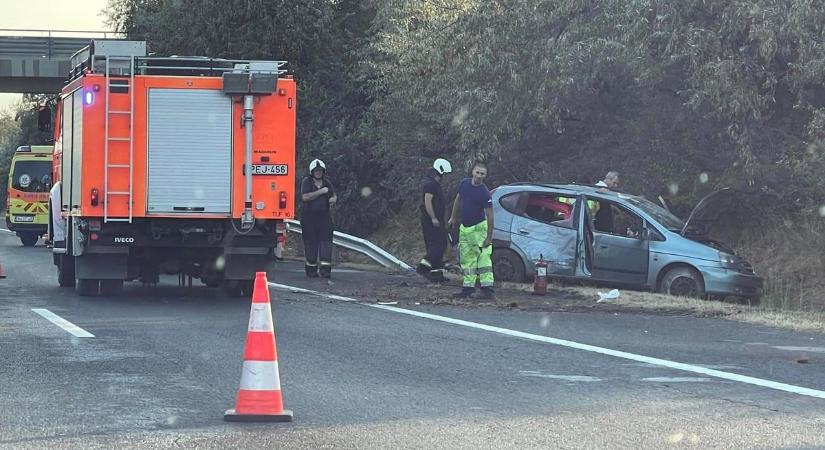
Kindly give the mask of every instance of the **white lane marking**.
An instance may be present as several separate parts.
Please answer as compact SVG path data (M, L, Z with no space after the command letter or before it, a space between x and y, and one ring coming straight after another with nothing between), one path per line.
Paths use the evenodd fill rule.
M694 364L700 367L711 369L716 369L739 370L745 370L743 367L735 365L730 365L724 364L722 365L696 364ZM623 363L622 366L640 367L653 368L664 368L659 366L651 364L645 363Z
M275 283L273 282L268 282L269 286L280 289L289 291L293 293L301 293L318 294L317 292L297 287Z
M712 380L710 378L698 377L652 377L648 378L643 378L642 381L659 382L667 383L690 382L709 382Z
M338 300L348 302L358 302L358 300L353 298L341 296L330 294L325 294L326 297L334 300Z
M53 313L47 309L33 308L32 311L53 323L76 337L81 337L85 338L90 337L95 337L94 335L72 323Z
M0 227L0 231L8 233L16 233L12 231L7 229L1 228Z
M645 356L577 342L512 330L504 328L421 312L392 306L359 302L358 304L369 307L461 326L534 341L630 360L713 377L782 391L805 396L825 399L825 391L727 372L663 359ZM331 294L302 289L308 293L329 298ZM276 287L280 286L292 290L297 289L291 286L270 284Z
M716 369L737 370L746 370L743 367L735 365L711 365L699 364L699 366L704 367L710 369Z
M537 371L520 371L518 375L529 377L543 378L561 380L565 381L584 382L595 382L602 381L602 379L597 377L586 376L572 375L559 375L547 374L541 373Z
M772 347L780 350L793 351L804 352L821 353L825 353L825 347L808 347L786 346L774 346Z

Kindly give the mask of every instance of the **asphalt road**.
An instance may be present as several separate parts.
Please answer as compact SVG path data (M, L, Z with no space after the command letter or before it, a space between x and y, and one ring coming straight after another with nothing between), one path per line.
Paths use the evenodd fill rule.
M271 289L285 407L294 411L295 421L287 424L224 423L222 415L233 403L238 388L250 300L227 298L207 287L179 288L171 276L154 289L129 282L120 298L79 298L73 290L57 287L56 274L46 247L23 248L13 234L0 230L0 263L8 277L0 280L0 417L0 448L167 448L172 447L249 448L825 448L825 347L825 336L791 332L721 320L622 314L533 313L495 309L413 305L401 308L326 296L338 289L366 283L399 283L399 277L360 271L336 271L334 285L303 278L300 265L283 262L269 281L322 293L279 287ZM44 308L95 336L78 338L33 311Z

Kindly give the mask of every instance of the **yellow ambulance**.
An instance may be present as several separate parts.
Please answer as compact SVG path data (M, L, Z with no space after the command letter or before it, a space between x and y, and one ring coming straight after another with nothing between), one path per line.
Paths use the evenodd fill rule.
M49 192L52 185L52 169L53 151L52 146L22 146L17 148L11 162L8 183L6 213L6 223L9 230L14 231L21 240L24 246L34 246L40 237L47 233L49 218Z

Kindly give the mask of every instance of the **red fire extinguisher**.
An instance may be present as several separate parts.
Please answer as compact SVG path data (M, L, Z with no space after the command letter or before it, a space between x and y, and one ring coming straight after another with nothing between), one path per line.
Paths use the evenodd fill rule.
M543 258L543 254L540 254L540 259L536 262L535 267L535 273L533 291L533 295L545 295L547 286L547 269L548 265Z

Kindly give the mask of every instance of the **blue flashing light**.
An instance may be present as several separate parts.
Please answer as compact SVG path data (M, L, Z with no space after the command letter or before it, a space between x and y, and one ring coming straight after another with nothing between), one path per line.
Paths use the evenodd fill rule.
M92 105L94 100L94 93L90 91L86 91L85 93L84 100L86 105Z

